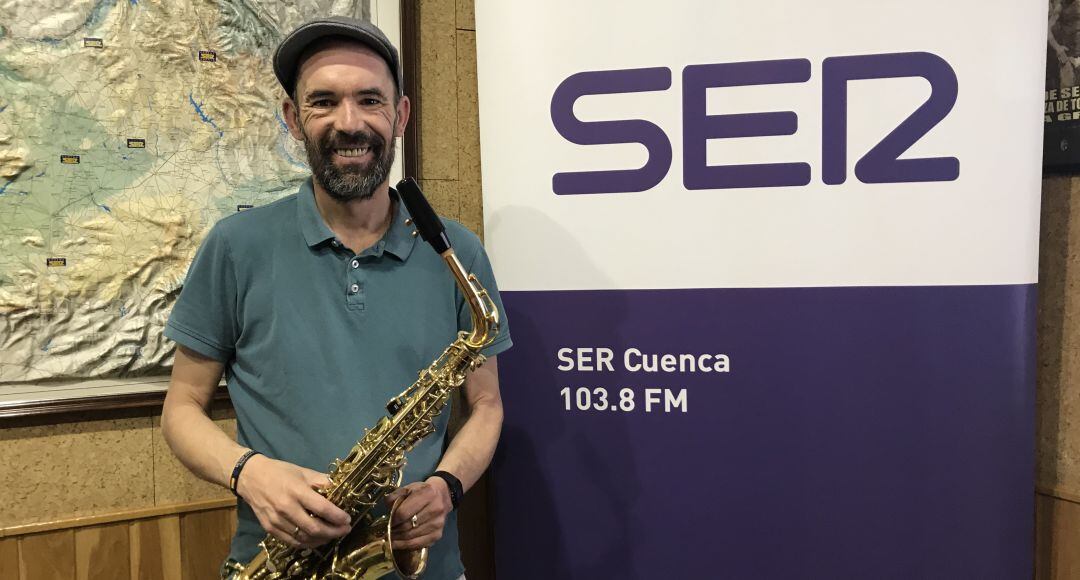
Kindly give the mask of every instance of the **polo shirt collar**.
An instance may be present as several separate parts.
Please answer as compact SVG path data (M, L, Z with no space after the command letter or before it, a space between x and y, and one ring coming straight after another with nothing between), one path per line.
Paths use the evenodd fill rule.
M335 240L336 236L326 224L318 210L315 200L312 178L308 178L301 186L297 194L298 202L298 218L302 235L310 248ZM374 249L374 255L380 256L385 250L403 261L407 259L416 243L416 238L412 233L413 228L405 223L409 216L395 189L390 187L390 196L394 202L394 215L387 231L380 242Z
M334 239L335 235L325 223L317 207L315 200L312 179L308 178L301 186L297 194L298 205L297 203L299 225L304 238L309 247L314 247Z

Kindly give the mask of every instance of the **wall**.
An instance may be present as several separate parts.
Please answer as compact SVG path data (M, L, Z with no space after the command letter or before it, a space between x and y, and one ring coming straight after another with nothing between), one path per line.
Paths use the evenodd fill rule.
M478 234L483 235L478 103L477 96L475 30L472 0L421 0L420 5L420 80L422 105L420 162L423 190L441 214L456 219Z
M1054 177L1043 181L1039 292L1037 416L1036 424L1037 472L1037 536L1036 559L1037 579L1080 578L1080 196L1080 178Z
M420 95L421 99L420 152L421 186L440 215L454 218L483 238L483 222L480 168L479 119L477 92L475 30L472 0L421 0L419 4L420 38ZM466 496L459 513L459 529L462 557L470 580L486 580L494 578L493 544L494 540L488 517L489 509L488 479L484 477ZM455 412L451 422L451 431L462 418ZM455 398L455 410L461 409L460 398Z

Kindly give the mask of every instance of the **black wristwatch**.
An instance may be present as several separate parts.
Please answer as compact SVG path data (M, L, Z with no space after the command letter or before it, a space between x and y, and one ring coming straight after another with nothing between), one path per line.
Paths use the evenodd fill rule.
M429 477L439 477L447 483L450 495L452 506L455 510L458 506L464 493L462 483L453 475L444 471L436 471Z

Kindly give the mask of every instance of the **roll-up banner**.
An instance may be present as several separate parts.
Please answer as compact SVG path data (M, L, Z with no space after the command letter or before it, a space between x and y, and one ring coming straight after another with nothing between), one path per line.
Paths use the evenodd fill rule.
M807 1L479 0L476 9L485 231L516 346L498 358L506 418L495 464L496 574L508 579L807 578L1029 578L1032 570L1034 355L1042 117L1047 11L1045 3L1027 0L849 0Z

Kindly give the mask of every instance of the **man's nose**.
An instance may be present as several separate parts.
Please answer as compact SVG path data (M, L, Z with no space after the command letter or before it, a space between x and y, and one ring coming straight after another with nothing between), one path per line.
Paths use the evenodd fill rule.
M335 120L335 129L343 133L355 133L359 131L363 128L363 116L360 107L354 102L350 100L344 100L338 108L338 114Z

